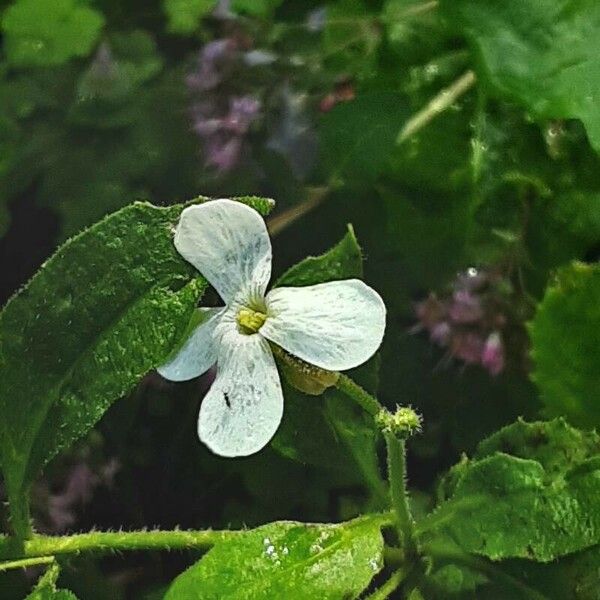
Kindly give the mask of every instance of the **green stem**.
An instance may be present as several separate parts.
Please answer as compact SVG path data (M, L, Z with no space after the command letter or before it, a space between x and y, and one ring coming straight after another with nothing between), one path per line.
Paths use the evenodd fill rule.
M22 559L6 562L0 563L0 572L1 572L13 569L24 568L46 564L50 564L54 562L55 558L54 556L43 556L39 557L35 557Z
M384 600L390 596L398 587L407 576L409 572L409 568L403 567L394 572L386 582L372 593L364 600Z
M375 397L370 394L350 378L342 373L340 373L336 383L335 387L359 404L364 410L373 416L375 416L383 410L383 407Z
M384 437L386 442L389 479L392 507L396 515L397 528L403 547L406 556L413 559L418 556L415 531L415 523L411 515L406 487L406 473L405 442L389 431L384 431Z
M208 549L216 543L236 536L240 532L223 530L189 531L168 531L93 532L68 536L34 536L20 545L14 538L0 538L0 560L20 559L38 557L48 557L67 554L77 554L90 551L103 553L115 551L140 550L201 550Z
M448 87L444 89L427 104L422 110L418 112L406 122L397 137L396 144L401 144L425 126L440 114L450 107L456 100L473 86L476 81L476 77L473 71L469 70Z

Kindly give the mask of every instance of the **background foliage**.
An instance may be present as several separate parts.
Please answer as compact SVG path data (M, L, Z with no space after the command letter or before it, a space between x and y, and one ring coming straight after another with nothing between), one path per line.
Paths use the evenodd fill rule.
M247 585L259 598L261 581L238 581L235 577L265 564L247 564L249 548L267 537L290 549L291 570L306 585L304 567L314 539L324 532L279 521L340 522L386 506L379 439L371 421L335 390L315 398L292 389L286 390L286 417L271 446L244 460L222 460L198 444L195 431L199 401L209 385L207 378L171 385L151 370L163 361L188 322L198 298L216 300L169 244L182 203L199 196L257 196L278 201L269 218L274 243L275 279L294 286L361 275L384 296L388 309L386 340L379 356L352 375L389 407L409 403L424 416L424 432L409 443L409 482L418 529L434 558L420 594L425 598L527 598L598 600L600 588L599 441L592 429L600 424L600 7L593 0L0 0L0 283L3 304L42 267L26 289L7 304L0 318L1 446L5 493L16 507L30 490L35 529L51 533L150 526L196 528L256 527L242 540L226 540L177 578L168 599L200 579L210 587ZM81 599L162 598L170 582L197 558L193 554L74 557L62 565L58 587L71 590ZM384 581L380 526L357 519L337 528L323 525L336 550L321 556L323 571L341 574L310 582L313 596L354 597ZM35 574L16 571L0 575L1 598L72 598L70 591L56 591L58 571L49 570L31 592ZM344 556L356 556L364 568L346 572ZM271 204L251 197L244 198L266 215ZM13 524L26 530L26 516L13 513ZM225 554L234 566L231 572L221 571Z

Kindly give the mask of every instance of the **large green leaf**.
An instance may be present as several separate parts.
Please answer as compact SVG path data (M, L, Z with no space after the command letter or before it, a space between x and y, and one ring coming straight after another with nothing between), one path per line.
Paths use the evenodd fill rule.
M104 17L81 0L18 0L6 9L1 22L4 35L4 48L8 61L15 66L42 66L59 65L74 57L83 57L90 53L99 37L104 23Z
M574 263L559 272L554 283L549 287L530 326L530 330L533 347L532 354L535 364L533 378L541 391L542 398L549 412L555 415L564 415L575 424L586 427L600 425L600 266Z
M58 452L90 429L114 401L125 394L150 370L162 363L186 327L206 283L190 265L179 256L172 242L172 234L183 206L160 208L137 202L117 212L69 241L50 258L26 287L10 300L0 315L0 410L5 417L0 422L0 448L4 473L10 499L13 528L23 535L28 529L25 495L28 487L40 469ZM264 211L270 206L264 199L246 199L250 203Z
M600 439L596 433L578 432L560 419L549 422L527 423L520 421L505 428L481 443L472 461L465 459L452 469L444 483L444 494L450 498L419 526L426 530L440 529L455 540L465 551L486 556L494 560L510 558L526 558L540 562L547 562L559 557L591 547L600 542L600 508L597 501L600 490Z
M600 4L593 0L449 0L442 0L441 6L449 21L468 37L476 53L480 78L483 82L507 97L519 101L538 119L565 118L580 118L585 125L590 139L596 150L600 150L600 113L597 108L600 97L600 65L596 57L600 51Z
M383 539L380 531L383 521L375 517L366 517L338 525L305 524L294 522L275 522L243 533L230 540L218 544L199 561L176 579L166 595L164 600L202 600L227 598L231 600L255 600L280 598L288 600L313 598L321 600L349 600L357 597L369 584L373 576L381 570L383 562Z

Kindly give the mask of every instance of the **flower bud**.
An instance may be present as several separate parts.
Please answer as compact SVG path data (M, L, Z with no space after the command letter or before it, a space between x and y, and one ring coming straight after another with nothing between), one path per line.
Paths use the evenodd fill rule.
M422 421L422 417L410 407L403 407L397 406L396 411L392 413L386 409L381 410L375 417L375 421L378 427L384 432L390 432L399 437L405 439L421 431Z

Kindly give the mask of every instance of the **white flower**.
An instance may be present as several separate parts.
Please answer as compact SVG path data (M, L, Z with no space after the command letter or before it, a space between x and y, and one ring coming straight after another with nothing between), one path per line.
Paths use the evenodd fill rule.
M239 202L221 199L185 208L176 230L174 243L180 254L200 271L226 303L226 307L201 309L204 318L174 358L157 370L168 380L181 381L200 376L216 363L218 375L201 405L198 426L199 437L214 453L224 456L246 456L261 450L274 435L282 418L283 398L279 376L268 340L304 361L326 370L337 371L353 368L368 360L380 346L385 328L385 306L379 295L360 280L353 279L295 288L276 288L265 294L271 274L271 244L264 220L255 210Z

